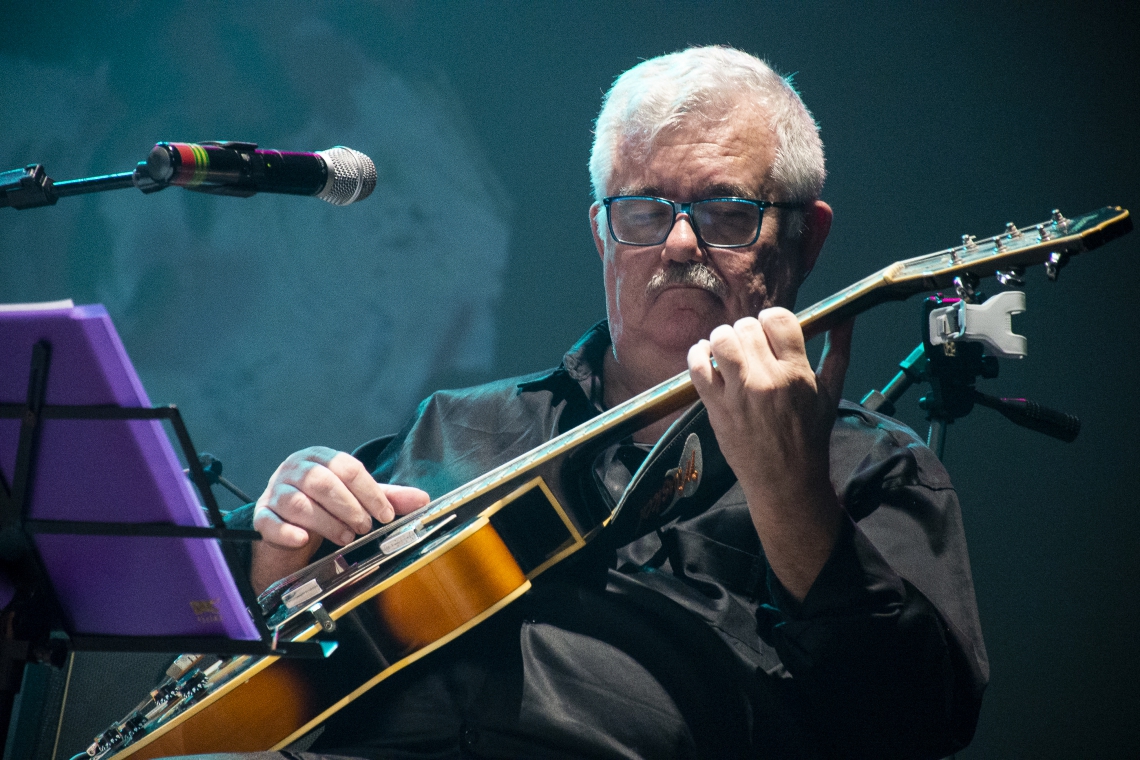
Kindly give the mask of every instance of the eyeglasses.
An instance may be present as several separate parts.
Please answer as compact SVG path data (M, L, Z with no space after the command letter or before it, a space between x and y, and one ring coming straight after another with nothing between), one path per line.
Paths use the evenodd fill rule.
M747 199L731 197L706 199L685 203L649 196L611 196L603 199L610 233L614 240L622 244L640 246L660 245L668 238L678 214L687 214L699 240L711 247L734 248L752 245L758 239L764 210L770 207L781 208L800 208L802 204Z

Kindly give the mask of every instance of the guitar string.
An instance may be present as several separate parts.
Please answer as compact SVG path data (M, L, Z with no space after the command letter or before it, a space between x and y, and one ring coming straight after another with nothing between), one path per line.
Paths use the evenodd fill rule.
M425 520L507 483L519 472L593 437L599 429L617 425L652 408L659 397L685 388L692 382L685 371L611 409L533 450L492 470L479 478L444 495L424 506L387 524L347 545L315 564L271 587L270 592L302 579L314 577L344 555L419 521ZM928 268L907 276L914 268L927 267L933 262L946 263L939 269L951 271L989 259L1009 258L1015 253L1023 254L1042 247L1063 247L1074 239L1080 240L1081 234L1070 234L1057 238L1034 242L1030 233L1038 230L1039 224L1017 229L1019 234L1001 233L974 244L977 250L959 246L905 260L870 275L801 311L795 316L804 327L845 305L857 304L860 298L880 288L888 272L897 265L895 279L929 277L935 272ZM1066 220L1064 229L1083 228L1088 219L1098 216L1098 211L1075 220ZM1063 229L1054 219L1049 225L1055 229ZM1009 241L1003 249L997 242L1004 238Z

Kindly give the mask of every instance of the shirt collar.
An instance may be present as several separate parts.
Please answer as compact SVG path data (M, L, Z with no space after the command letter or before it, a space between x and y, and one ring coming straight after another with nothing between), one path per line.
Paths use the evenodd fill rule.
M605 351L610 347L611 343L607 320L601 320L589 329L577 343L567 351L563 358L562 365L572 378L580 382L588 380L592 377L601 378Z
M601 320L590 328L564 355L561 365L550 372L535 379L518 384L520 392L543 390L553 390L572 381L578 385L583 393L597 411L604 411L603 376L604 356L611 344L607 320Z

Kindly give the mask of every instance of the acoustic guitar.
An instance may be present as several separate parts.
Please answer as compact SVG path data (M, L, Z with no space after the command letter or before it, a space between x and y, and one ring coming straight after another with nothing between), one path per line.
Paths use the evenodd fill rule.
M282 749L302 739L337 711L397 671L473 628L524 594L538 575L613 531L612 546L644 531L654 517L668 516L670 506L703 489L717 463L690 430L695 413L688 411L654 449L619 505L608 504L576 474L605 446L699 399L685 371L354 542L271 586L258 600L276 641L337 640L337 650L324 661L264 656L181 656L167 672L168 676L130 714L97 737L87 753L97 760ZM966 236L958 246L893 264L796 314L808 339L879 303L937 289L971 291L979 278L996 275L1004 282L1015 281L1028 265L1044 263L1051 280L1071 256L1097 247L1131 230L1129 211L1110 206L1069 220L1056 211L1047 222L1020 228L1010 223L1003 233L980 241Z

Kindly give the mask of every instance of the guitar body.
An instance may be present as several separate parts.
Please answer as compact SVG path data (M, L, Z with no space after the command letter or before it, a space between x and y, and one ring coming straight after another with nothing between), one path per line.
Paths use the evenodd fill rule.
M498 514L512 509L529 512L527 494L543 487L536 480L511 499L498 503L441 542L331 611L338 648L325 660L266 657L235 657L209 679L216 685L192 704L119 753L117 757L153 758L174 755L265 750L285 747L321 724L329 716L395 672L455 638L525 593L531 583L491 520ZM306 641L321 632L321 625L313 622L292 638Z

